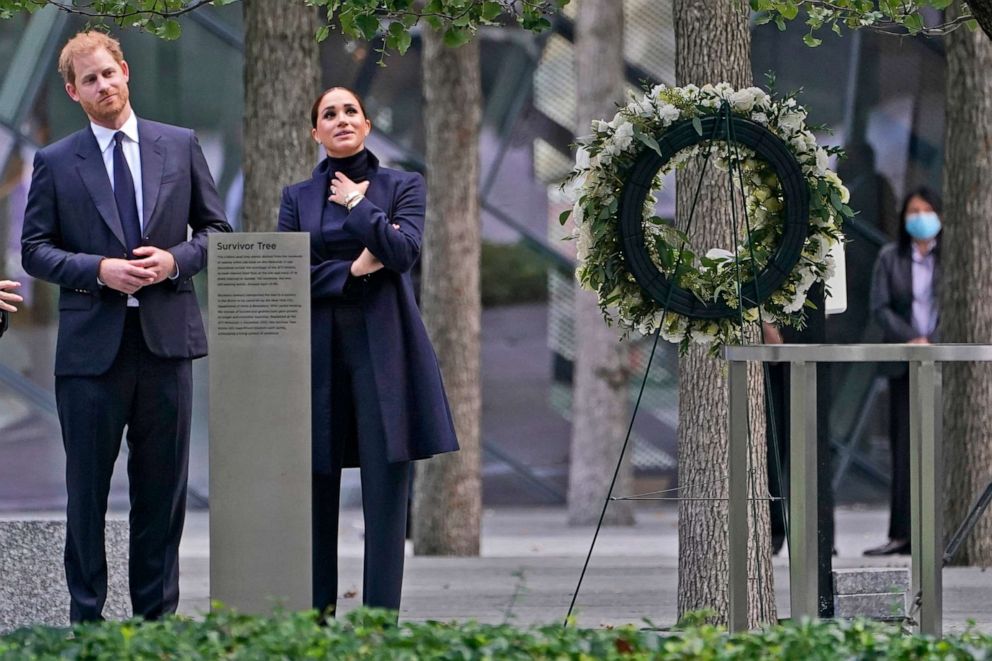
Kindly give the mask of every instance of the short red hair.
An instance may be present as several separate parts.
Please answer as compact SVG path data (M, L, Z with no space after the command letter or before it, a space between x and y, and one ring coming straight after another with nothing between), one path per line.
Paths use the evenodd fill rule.
M91 30L78 33L67 42L61 51L58 62L58 70L67 84L75 84L74 58L78 55L89 54L101 48L106 49L119 65L124 61L123 53L118 40L103 32Z

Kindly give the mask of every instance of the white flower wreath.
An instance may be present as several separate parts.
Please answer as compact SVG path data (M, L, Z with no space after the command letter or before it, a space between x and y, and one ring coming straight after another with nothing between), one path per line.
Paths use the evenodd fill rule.
M608 122L597 120L592 123L593 135L580 139L576 165L565 184L575 190L576 202L560 219L574 218L578 265L576 276L583 287L597 293L605 319L628 332L653 333L661 324L661 336L685 351L692 342L708 346L713 354L724 344L741 342L741 323L766 322L800 328L804 325L809 287L830 277L835 266L829 249L843 238L840 228L844 218L855 214L847 205L849 194L837 175L827 167L829 155L841 149L820 147L806 122L807 112L793 97L777 98L756 87L736 90L726 82L715 85L674 87L657 86L634 98ZM757 308L745 309L743 315L718 319L695 319L668 310L662 320L663 305L645 294L625 265L619 230L619 198L636 160L645 150L658 149L657 141L671 125L682 120L695 120L718 113L726 100L733 114L756 122L782 139L800 164L810 195L810 230L799 260L782 285ZM684 235L667 222L652 215L657 200L649 193L644 208L645 243L656 267L671 279L678 265L679 279L675 284L705 302L720 300L737 310L741 274L756 273L765 266L775 250L783 229L784 199L780 182L771 166L748 149L733 148L725 141L713 141L712 146L704 142L677 153L655 176L654 190L661 187L662 177L708 148L717 168L740 167L742 181L734 180L738 196L742 184L751 237L740 235L737 252L715 248L699 256L692 251Z

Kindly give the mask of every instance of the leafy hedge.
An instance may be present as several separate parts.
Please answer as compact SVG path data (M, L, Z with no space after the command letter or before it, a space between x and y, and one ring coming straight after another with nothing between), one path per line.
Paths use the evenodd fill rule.
M865 621L786 624L751 633L730 635L714 626L696 625L669 634L632 628L584 629L549 626L533 628L472 623L404 622L396 627L389 612L358 610L326 626L318 625L312 612L282 613L265 619L223 611L211 613L202 622L177 617L154 623L125 622L78 626L71 630L47 628L24 629L0 638L0 660L75 658L80 660L155 659L444 659L553 659L598 660L677 659L682 660L799 659L806 661L844 659L992 659L992 636L969 631L940 640L905 634L895 627Z
M547 270L549 266L548 260L522 241L514 244L505 244L483 241L481 248L480 282L482 305L488 307L526 303L541 302L547 300Z

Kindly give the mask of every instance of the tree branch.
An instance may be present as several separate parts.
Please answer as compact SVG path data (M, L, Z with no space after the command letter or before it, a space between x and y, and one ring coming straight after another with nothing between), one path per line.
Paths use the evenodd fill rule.
M164 19L175 18L187 13L198 9L207 4L211 4L213 0L197 0L173 10L167 8L159 10L154 8L142 10L136 9L129 11L117 12L109 11L89 10L83 7L78 7L72 1L67 2L56 0L32 0L36 4L53 6L66 13L84 16L88 18L99 18L112 19L116 21L123 21L145 16L153 16Z
M880 9L881 3L871 3L870 8L829 0L795 0L791 5L797 10L804 10L809 18L807 22L814 31L825 25L843 25L851 29L862 27L881 33L901 35L910 34L919 34L935 37L942 37L973 20L979 19L979 23L987 34L992 35L992 0L969 0L968 4L971 11L934 25L913 25L911 21L920 21L920 9L929 6L926 2L922 3L905 0L900 3L902 9L887 17ZM792 18L784 15L779 7L769 3L771 13L777 18ZM975 8L984 15L981 19L976 12L974 16ZM987 21L989 28L981 20Z

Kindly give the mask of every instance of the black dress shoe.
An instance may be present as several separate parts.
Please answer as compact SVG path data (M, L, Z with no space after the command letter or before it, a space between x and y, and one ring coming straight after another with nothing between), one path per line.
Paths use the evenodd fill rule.
M911 546L909 540L889 540L888 542L880 546L868 549L863 552L863 556L905 555L911 553Z

